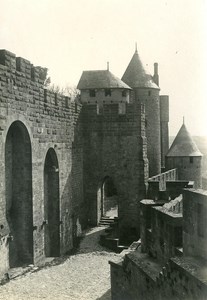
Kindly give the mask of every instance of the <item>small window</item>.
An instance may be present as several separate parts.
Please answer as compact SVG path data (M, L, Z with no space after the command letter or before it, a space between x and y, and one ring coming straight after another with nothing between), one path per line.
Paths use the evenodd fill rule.
M148 96L151 96L151 91L149 90L148 92Z
M193 157L190 157L190 163L193 163Z
M122 93L122 97L126 97L127 93L126 90L123 90Z
M105 96L111 96L111 89L105 89Z
M91 89L90 91L89 89L89 93L90 97L95 97L96 96L96 92L95 89Z

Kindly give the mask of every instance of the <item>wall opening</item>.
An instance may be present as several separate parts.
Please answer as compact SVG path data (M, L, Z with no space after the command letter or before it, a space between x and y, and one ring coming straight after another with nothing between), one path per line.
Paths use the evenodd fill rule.
M10 127L7 134L5 148L5 170L6 194L6 215L11 237L12 237L9 246L9 263L10 267L18 267L27 264L33 263L33 218L32 195L32 168L31 145L29 134L24 124L19 121L15 121Z
M47 153L45 160L44 171L44 207L45 229L44 235L45 257L56 257L60 255L60 210L59 205L60 207L59 194L59 170L57 157L54 149L50 148Z
M107 176L107 177L104 178L102 186L102 191L101 196L102 194L101 201L101 216L112 217L117 217L118 215L118 197L116 188L112 179L112 178Z

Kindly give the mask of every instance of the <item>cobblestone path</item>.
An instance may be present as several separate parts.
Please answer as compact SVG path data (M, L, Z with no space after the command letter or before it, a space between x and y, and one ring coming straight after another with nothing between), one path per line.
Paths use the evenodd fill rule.
M0 287L0 299L5 300L17 300L40 299L60 300L64 299L77 300L110 300L110 266L108 262L110 260L114 261L119 259L120 255L113 253L102 247L98 244L99 236L104 227L97 227L86 231L85 236L81 242L79 249L76 254L68 257L60 264L48 266L34 272L30 272L15 279Z

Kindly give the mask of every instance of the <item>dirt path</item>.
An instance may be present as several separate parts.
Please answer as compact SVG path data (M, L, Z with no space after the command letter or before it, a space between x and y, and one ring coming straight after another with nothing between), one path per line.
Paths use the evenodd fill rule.
M113 253L102 247L98 243L99 237L104 227L97 227L87 231L83 239L80 244L80 248L76 254L69 257L61 264L50 266L35 272L30 272L22 276L12 280L6 284L0 287L0 299L5 300L45 299L56 300L68 299L73 300L110 300L110 266L108 263L109 260L115 260L120 258L120 255Z

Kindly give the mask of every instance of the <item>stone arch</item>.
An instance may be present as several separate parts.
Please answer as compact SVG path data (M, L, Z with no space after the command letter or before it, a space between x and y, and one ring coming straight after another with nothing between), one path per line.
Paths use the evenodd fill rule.
M118 215L118 199L117 190L113 180L112 177L108 176L105 176L98 190L98 198L99 214L98 218L100 221L100 218L104 216L107 217L117 217Z
M5 180L6 212L6 216L9 227L10 233L12 237L9 246L9 261L10 267L14 267L21 266L25 264L33 263L33 218L32 183L32 156L31 143L28 131L26 127L22 122L17 120L11 124L7 132L5 144Z
M57 156L55 150L51 147L47 152L45 159L44 168L44 208L45 228L44 237L45 257L56 257L60 255L60 210L59 187L59 166Z

